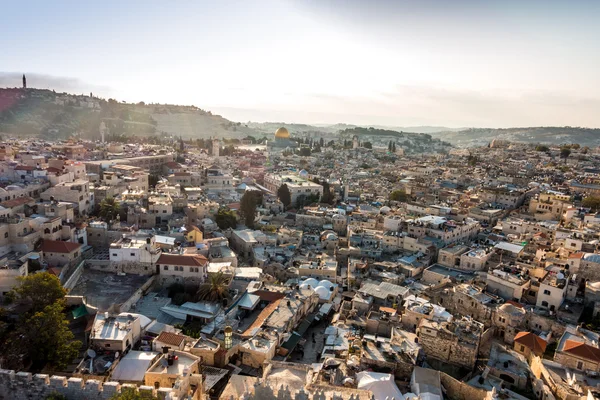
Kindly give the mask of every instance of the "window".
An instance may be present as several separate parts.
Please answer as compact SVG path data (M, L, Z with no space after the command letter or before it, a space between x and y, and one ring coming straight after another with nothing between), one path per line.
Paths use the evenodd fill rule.
M520 351L523 352L525 351L525 346L523 345L520 346Z
M583 363L582 361L578 361L577 364L577 369L579 370L583 370Z
M110 348L110 344L106 343L108 344L105 344L105 347Z
M130 253L130 256L133 256L131 257L135 256L135 253Z
M114 257L117 257L117 253L112 253L113 258Z
M548 302L546 301L542 301L542 306L544 307L548 307Z
M549 295L552 293L548 290L544 290L544 295Z
M530 296L535 296L536 294L536 292L534 291L529 291L528 294Z
M166 264L163 268L164 270L168 270L169 269L167 265Z
M9 236L9 234L7 231L4 236L6 238L10 237Z

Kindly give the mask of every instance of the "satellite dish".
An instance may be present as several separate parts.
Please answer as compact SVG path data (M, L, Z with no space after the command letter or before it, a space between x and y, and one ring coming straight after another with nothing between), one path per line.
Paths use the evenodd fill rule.
M93 349L88 349L87 351L87 355L91 358L95 358L97 354L96 353Z
M557 274L557 279L563 279L565 278L564 274L560 273Z

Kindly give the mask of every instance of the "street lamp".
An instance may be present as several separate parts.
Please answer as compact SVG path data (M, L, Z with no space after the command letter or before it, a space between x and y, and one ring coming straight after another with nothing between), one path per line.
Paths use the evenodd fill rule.
M232 345L232 336L233 330L231 326L226 326L224 329L224 337L225 347L227 350L231 349Z

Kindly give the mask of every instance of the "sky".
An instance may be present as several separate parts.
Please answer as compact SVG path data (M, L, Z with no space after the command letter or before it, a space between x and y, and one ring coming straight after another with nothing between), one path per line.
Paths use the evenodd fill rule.
M86 2L76 1L3 1L0 7L0 87L19 86L22 72L28 76L28 86L89 94L120 100L195 105L235 121L274 121L318 124L348 123L364 125L474 127L559 126L600 127L600 1L506 0L269 0L166 1L142 0Z

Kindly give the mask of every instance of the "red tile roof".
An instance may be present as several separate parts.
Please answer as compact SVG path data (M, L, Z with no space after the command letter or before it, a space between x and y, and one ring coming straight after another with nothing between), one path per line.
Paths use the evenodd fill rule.
M538 336L530 332L519 332L515 337L515 342L525 346L531 349L535 353L544 353L547 345L546 341Z
M34 203L36 201L32 198L27 196L23 197L22 197L9 200L1 202L0 206L7 208L11 208L20 206L26 204L30 203Z
M42 246L41 250L46 253L46 252L53 253L70 253L77 250L81 247L81 244L72 242L60 241L44 240Z
M205 266L208 262L207 258L202 255L196 254L185 254L181 255L171 254L166 254L162 253L158 260L157 264L173 265L190 266Z
M573 355L577 357L586 359L597 363L600 362L600 350L596 347L589 345L588 344L567 339L563 347L562 351Z
M170 332L164 332L164 331L160 333L160 335L154 340L170 345L176 346L180 346L185 340L185 336L177 334Z
M579 253L574 253L570 254L568 258L571 259L583 259L583 258L585 255L585 253L581 252L577 252Z
M32 166L23 165L19 165L15 167L14 166L14 170L19 170L32 171L36 169L36 168Z

